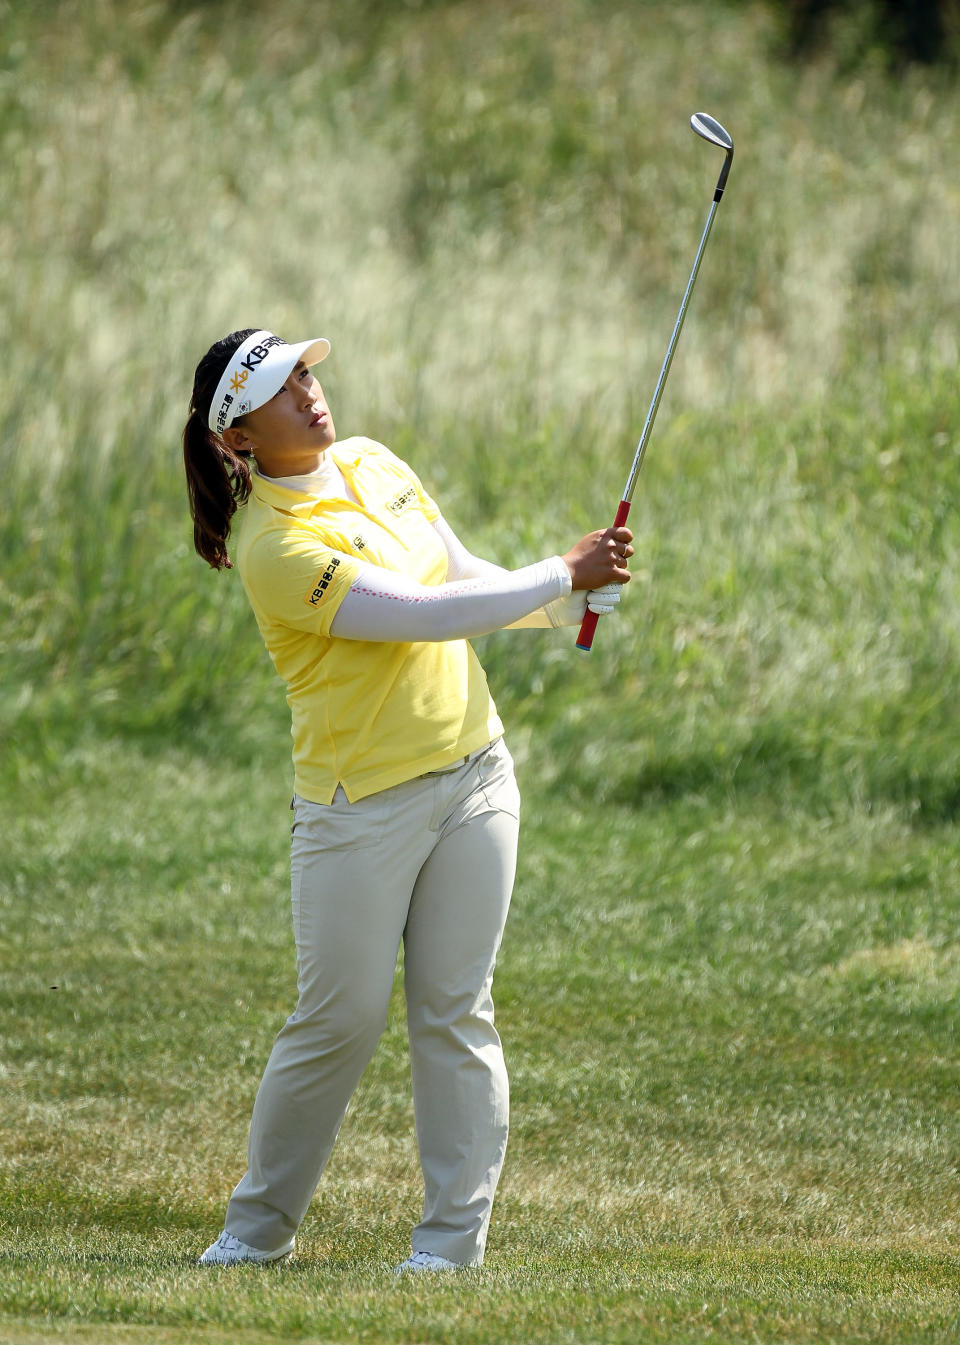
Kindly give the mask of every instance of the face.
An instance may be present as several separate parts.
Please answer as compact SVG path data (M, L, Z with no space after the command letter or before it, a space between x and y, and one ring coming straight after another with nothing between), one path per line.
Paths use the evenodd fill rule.
M224 432L224 440L233 448L253 453L261 470L270 477L298 475L313 471L318 466L322 453L335 442L336 432L321 386L308 367L300 361L276 394L262 406L246 414Z

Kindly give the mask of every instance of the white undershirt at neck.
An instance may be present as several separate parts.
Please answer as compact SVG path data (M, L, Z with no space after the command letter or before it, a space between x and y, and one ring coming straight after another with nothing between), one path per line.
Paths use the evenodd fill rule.
M330 452L325 452L317 468L311 473L273 478L260 471L260 476L266 481L285 489L308 495L314 498L340 498L347 499L359 504L358 499L346 481Z

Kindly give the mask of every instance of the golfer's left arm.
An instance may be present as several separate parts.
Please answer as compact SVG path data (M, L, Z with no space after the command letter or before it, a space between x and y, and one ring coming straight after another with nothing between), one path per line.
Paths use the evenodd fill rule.
M598 589L588 591L578 590L551 602L511 624L507 629L543 628L580 625L587 608L601 616L614 612L620 600L621 584L611 584ZM432 525L444 543L448 557L447 581L486 578L509 573L504 568L474 555L465 547L444 518L440 515Z

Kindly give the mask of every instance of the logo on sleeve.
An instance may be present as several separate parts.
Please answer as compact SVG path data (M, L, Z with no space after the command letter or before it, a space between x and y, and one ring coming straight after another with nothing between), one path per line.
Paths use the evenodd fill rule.
M415 487L411 486L392 500L387 502L386 507L397 516L410 506L417 499L417 493Z
M305 601L310 606L315 608L320 605L328 588L334 577L335 573L341 562L339 558L334 556L330 560L328 564L311 593L306 596Z

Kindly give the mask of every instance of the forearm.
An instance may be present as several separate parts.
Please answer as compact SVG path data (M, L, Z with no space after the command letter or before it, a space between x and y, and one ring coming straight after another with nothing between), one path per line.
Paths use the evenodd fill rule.
M581 624L587 609L599 614L608 614L616 608L620 598L621 583L606 581L599 587L585 590L570 591L509 623L508 629L533 628L555 628ZM482 578L507 574L502 568L469 553L442 516L435 520L433 526L443 542L448 556L447 580ZM564 563L572 575L568 557L564 557ZM632 555L632 546L620 553L625 557L628 549ZM620 544L626 546L625 538Z
M446 578L448 582L481 578L488 578L510 573L502 567L475 555L466 548L442 516L434 521L433 526L442 541L447 552L448 561Z
M558 555L512 572L484 563L488 571L482 578L460 579L435 586L418 584L392 571L364 563L331 624L332 636L362 641L420 642L471 638L513 625L571 591L570 572Z
M434 522L433 526L443 541L448 555L447 581L453 581L501 576L510 573L502 567L476 556L466 548L442 516ZM509 623L508 629L544 629L563 624L573 624L582 620L582 610L569 616L566 612L552 614L542 606Z

